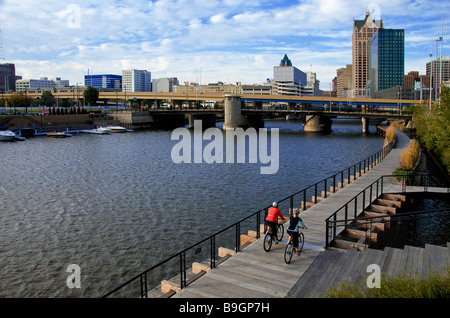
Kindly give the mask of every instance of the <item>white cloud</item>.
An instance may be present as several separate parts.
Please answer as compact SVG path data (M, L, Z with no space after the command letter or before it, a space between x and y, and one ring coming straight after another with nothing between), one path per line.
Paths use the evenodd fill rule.
M367 9L384 19L385 28L405 28L407 67L419 67L423 61L419 56L429 54L431 39L440 35L440 17L443 12L449 12L450 5L443 1L376 0L363 2L343 0L268 1L238 0L172 0L144 1L133 0L119 1L80 0L76 2L63 2L52 0L44 2L3 0L0 4L0 20L3 33L5 57L16 64L17 73L25 77L56 76L68 78L73 82L81 82L88 68L97 72L120 74L123 68L143 68L152 71L155 76L167 74L193 81L197 80L200 68L204 82L235 81L255 83L273 76L273 68L286 52L296 66L302 69L316 71L326 90L329 81L335 76L335 70L351 63L351 39L353 19L363 19ZM69 22L76 21L79 7L79 29ZM447 18L444 29L450 28Z

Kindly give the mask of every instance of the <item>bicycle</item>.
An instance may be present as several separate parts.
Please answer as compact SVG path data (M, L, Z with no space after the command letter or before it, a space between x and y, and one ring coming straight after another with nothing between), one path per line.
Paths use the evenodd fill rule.
M269 226L266 232L266 234L264 238L264 250L267 252L269 252L271 248L272 244L272 241L275 241L271 227L272 226ZM279 243L282 239L284 234L284 228L283 224L279 223L281 224L277 224L277 237L276 239Z
M285 263L288 264L291 262L293 254L295 249L293 243L293 238L292 233L289 237L289 240L286 246L284 256ZM298 248L298 252L301 252L303 248L304 244L304 235L302 231L300 230L304 227L300 228L298 242L299 243Z

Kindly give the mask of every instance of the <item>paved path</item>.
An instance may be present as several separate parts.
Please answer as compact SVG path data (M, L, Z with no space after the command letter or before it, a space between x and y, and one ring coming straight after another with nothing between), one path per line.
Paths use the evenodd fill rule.
M325 245L325 219L342 206L362 190L383 175L390 175L399 165L399 156L409 142L409 138L401 133L397 133L397 142L395 146L381 163L345 187L303 212L301 216L308 229L304 230L305 238L305 246L300 256L294 255L292 262L286 265L284 261L284 250L285 244L272 245L271 251L267 253L263 249L263 238L259 239L212 270L173 296L175 298L258 298L285 297L309 266L320 253ZM401 187L392 185L384 185L387 190L386 186L391 187L391 191L399 191Z

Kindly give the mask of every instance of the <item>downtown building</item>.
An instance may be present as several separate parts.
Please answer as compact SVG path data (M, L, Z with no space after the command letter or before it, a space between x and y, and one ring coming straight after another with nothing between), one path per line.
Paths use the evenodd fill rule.
M90 86L99 89L109 89L122 91L122 76L118 75L108 74L97 74L95 75L85 75L84 78L84 85L86 86Z
M307 86L307 76L304 72L293 66L291 60L287 57L286 53L284 57L280 62L279 66L274 66L274 73L273 86L272 91L274 95L288 95L301 96L303 87Z
M401 91L404 84L404 62L405 58L404 53L404 29L379 29L372 37L370 45L371 50L370 69L370 80L366 85L368 92L367 96L374 98L386 98L383 93L386 90L395 87L398 91L398 98L400 98Z
M42 77L39 79L20 79L15 82L17 92L25 92L31 89L36 89L49 90L64 87L70 87L69 80L62 80L60 77L50 80L46 77Z
M379 29L384 29L383 20L375 20L370 16L370 12L366 10L366 15L364 20L353 20L352 49L352 97L367 97L366 85L367 85L370 79L371 48L371 44L372 38Z
M7 63L3 63L5 64L0 64L0 92L3 93L7 93L10 91L15 91L16 89L16 81L15 64Z
M122 70L122 92L152 92L151 72L144 70L140 70L133 69L129 70Z
M440 85L446 81L450 80L450 57L443 57L426 63L426 74L429 79L428 86L429 88L429 83L431 80L432 92L432 99L436 101L439 97L440 89Z

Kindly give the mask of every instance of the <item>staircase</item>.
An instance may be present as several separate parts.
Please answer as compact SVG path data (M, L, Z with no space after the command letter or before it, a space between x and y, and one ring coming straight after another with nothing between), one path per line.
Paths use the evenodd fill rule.
M365 251L360 251L353 249L343 252L335 250L325 250L318 255L308 268L289 292L288 297L310 298L323 297L330 287L335 287L337 283L349 280L358 285L358 287L367 288L366 283L367 277L373 272L367 272L367 266L371 264L377 264L380 268L382 273L392 275L405 273L410 276L428 276L430 272L439 272L444 273L445 269L450 266L450 241L446 247L426 244L424 248L407 246L402 249L386 247L384 250L366 249Z
M331 243L332 249L339 251L343 251L351 249L355 249L360 251L364 251L368 247L384 248L381 238L386 237L385 231L389 230L393 224L390 221L392 216L398 214L407 203L407 197L404 195L383 193L367 207L357 217L357 219L346 225L345 229L341 231Z

